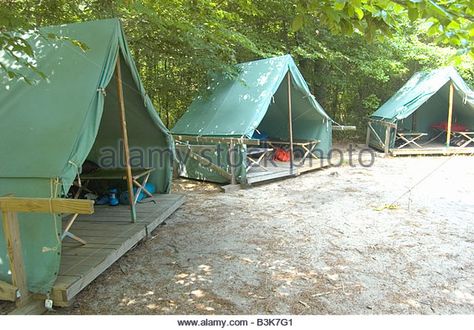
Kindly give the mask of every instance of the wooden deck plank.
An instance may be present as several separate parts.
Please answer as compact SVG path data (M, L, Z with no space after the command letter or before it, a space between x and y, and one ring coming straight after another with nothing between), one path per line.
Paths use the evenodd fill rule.
M111 229L110 231L105 229L101 230L97 230L95 229L91 230L88 228L76 228L70 232L74 233L73 234L87 241L87 237L91 237L108 238L128 237L130 232L135 231L136 231L136 229L128 228L128 230L123 230ZM143 229L143 224L142 227Z
M60 271L61 275L74 276L79 276L81 277L89 272L91 268L95 268L100 266L104 262L108 256L104 256L100 258L89 257L83 261L78 262L74 263L61 264Z
M390 149L390 153L392 156L415 155L456 155L474 154L474 148L472 147L467 148L453 147L445 148L447 147L440 147L438 148L410 148L394 149Z
M159 195L152 197L158 203L137 204L138 221L134 225L130 221L130 215L127 207L117 207L101 208L100 212L91 216L80 216L71 228L71 232L86 240L88 244L82 245L67 238L63 243L60 271L51 295L56 306L67 306L76 295L122 256L144 238L183 204L184 195Z
M135 226L143 226L143 224L131 223L124 224L122 223L118 223L111 227L108 223L89 221L87 222L81 221L79 222L75 222L72 227L73 228L77 230L85 229L101 231L107 230L107 231L111 230L118 231L125 231Z
M74 257L79 256L83 258L84 256L97 255L107 255L111 253L115 248L113 247L96 249L98 248L89 248L89 249L77 247L78 248L64 249L63 248L62 255L63 256L68 256L68 258L65 258L61 261L64 262L70 259L69 257Z
M39 315L44 314L47 310L44 305L44 301L42 301L30 300L26 305L16 309L9 313L9 315Z
M296 174L292 174L287 170L281 170L277 171L270 171L266 172L265 171L263 175L260 171L258 175L250 175L252 176L247 175L247 183L250 184L258 183L272 180L277 179L294 176Z
M128 231L128 235L114 236L107 236L109 237L103 236L81 236L88 244L114 245L122 245L124 241L137 232L141 231L146 229L143 227L139 230ZM75 244L80 244L80 243L69 238L66 238L63 242L63 243L68 242Z
M297 176L303 173L316 170L330 166L329 160L323 159L312 159L311 162L308 158L305 163L301 165L298 165L300 160L296 159L294 167L292 173L290 170L290 164L287 162L272 161L274 165L270 164L270 165L266 167L267 171L260 169L251 170L247 175L247 183L252 184L284 178Z
M103 262L108 255L92 255L87 257L87 259L84 259L84 256L76 256L74 260L70 257L72 256L68 256L67 260L61 263L60 269L60 273L64 275L76 276L81 276L86 270L79 267L85 267L89 268L94 267Z
M72 248L77 249L81 248L82 249L96 249L94 250L101 249L116 249L116 248L121 245L119 243L113 244L93 243L89 242L88 244L84 245L80 243L75 241L66 240L62 242L63 248L63 249L68 248Z
M80 275L80 280L75 282L65 290L65 296L68 302L70 300L102 273L137 243L145 237L145 231L140 231L133 235L120 246L112 252L99 264L93 267L86 267ZM76 273L72 274L63 274L66 275L79 275Z
M107 223L108 224L127 225L132 223L129 218L125 219L123 218L118 215L116 216L101 216L94 219L90 218L91 219L78 219L81 221L85 223L86 222L101 224ZM139 217L135 223L144 223L151 222L147 219L153 218L153 214L142 214L140 215L136 215ZM74 227L78 222L77 222L72 226Z
M323 159L321 160L315 160L314 162L302 165L303 166L297 167L298 174L299 173L300 174L324 168L331 166L331 165L328 159Z

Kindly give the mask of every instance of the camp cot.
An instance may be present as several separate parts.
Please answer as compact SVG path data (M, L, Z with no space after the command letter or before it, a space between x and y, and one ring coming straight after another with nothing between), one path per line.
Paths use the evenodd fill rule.
M367 133L367 144L374 148L395 156L400 155L441 154L470 154L474 152L474 93L453 67L446 67L431 71L415 73L406 84L375 112L369 118Z
M177 142L177 155L179 163L179 174L184 177L220 183L233 183L250 184L282 177L296 175L305 171L320 168L327 165L326 158L332 147L332 136L333 122L316 100L291 56L286 55L238 64L234 74L222 74L213 78L210 84L193 102L171 131ZM272 153L281 147L291 153L289 162L273 161ZM257 157L250 157L255 153Z
M55 200L65 196L78 177L85 159L99 163L107 156L111 166L124 173L127 183L132 180L129 174L136 168L150 168L149 181L160 194L149 199L155 203L138 204L130 207L136 214L130 214L129 206L103 207L96 206L94 214L77 218L70 230L88 243L83 245L62 235L66 215L49 213L19 213L21 251L28 292L53 299L56 305L65 305L82 289L173 212L182 202L182 196L168 194L171 186L174 143L172 137L160 119L144 89L126 41L124 32L118 18L47 27L23 35L33 48L36 67L45 77L40 77L27 68L18 68L18 64L0 49L0 62L8 68L14 68L28 79L11 79L2 71L0 90L0 194L0 208L11 204L11 198L51 199L51 213L57 204ZM9 299L1 288L10 288L12 283L12 258L5 239L5 216L0 216L4 225L0 230L0 299Z

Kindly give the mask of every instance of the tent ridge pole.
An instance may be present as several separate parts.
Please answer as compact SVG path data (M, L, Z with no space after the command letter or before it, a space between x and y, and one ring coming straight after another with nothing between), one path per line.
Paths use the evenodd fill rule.
M289 68L287 73L288 89L288 120L289 118L288 126L289 130L290 148L290 170L291 174L293 173L294 161L293 135L292 116L292 105L291 84L291 73Z
M136 216L135 201L133 189L132 173L130 161L130 154L128 136L126 119L122 79L120 60L120 50L117 55L116 68L117 90L119 104L122 133L124 153L127 177L127 183L132 222L136 222Z

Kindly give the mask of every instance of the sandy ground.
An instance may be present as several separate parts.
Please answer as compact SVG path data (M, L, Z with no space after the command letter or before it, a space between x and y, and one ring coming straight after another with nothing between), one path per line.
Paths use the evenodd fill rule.
M303 175L298 177L228 194L219 192L217 186L184 180L175 182L175 190L187 194L186 204L153 233L153 238L142 243L123 257L82 292L71 307L57 310L57 314L373 314L390 313L443 314L474 313L474 157L406 157L402 158L377 158L373 167L352 167L347 164ZM0 303L0 311L9 307Z

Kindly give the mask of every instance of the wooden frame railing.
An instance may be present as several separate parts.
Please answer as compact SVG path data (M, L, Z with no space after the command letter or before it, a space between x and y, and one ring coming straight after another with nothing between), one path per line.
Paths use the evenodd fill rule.
M94 212L93 201L53 198L21 198L6 196L8 197L0 197L0 210L2 214L3 229L7 250L12 280L11 284L0 280L0 300L5 300L15 302L18 307L22 307L30 301L32 296L28 289L28 285L23 261L21 237L18 217L18 213L40 213L63 214L91 214Z
M235 169L235 162L234 155L236 145L260 145L260 140L254 139L231 137L221 137L199 136L173 135L174 139L179 143L178 146L186 147L189 153L188 156L205 167L209 168L223 177L230 181L231 185L237 184ZM223 168L193 151L191 143L205 143L216 144L220 143L228 145L228 149L230 164L230 173Z
M390 150L390 144L391 130L393 129L397 130L397 124L395 123L388 122L383 120L379 120L369 119L368 124L366 140L367 147L368 145L369 147L371 134L373 133L383 148L385 154L388 154ZM382 140L374 128L373 129L372 123L377 123L383 126L385 126L385 138L383 142Z

